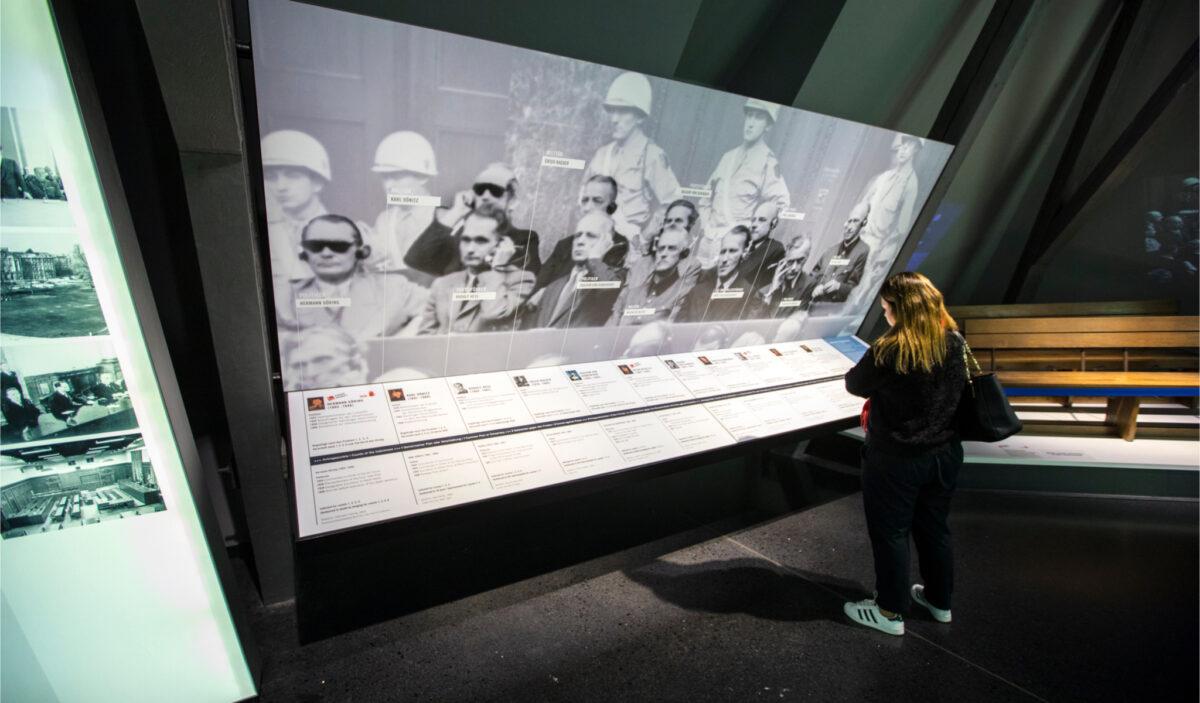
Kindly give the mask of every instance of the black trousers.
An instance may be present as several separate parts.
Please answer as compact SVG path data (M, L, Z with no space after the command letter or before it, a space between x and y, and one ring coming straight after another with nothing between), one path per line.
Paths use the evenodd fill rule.
M924 596L936 608L950 609L953 580L953 556L950 533L947 521L951 498L963 460L962 446L958 441L917 457L894 456L867 444L862 448L862 470L863 498L876 575L877 605L886 610L907 615L910 603L909 552L910 533L917 549L920 573L925 587Z

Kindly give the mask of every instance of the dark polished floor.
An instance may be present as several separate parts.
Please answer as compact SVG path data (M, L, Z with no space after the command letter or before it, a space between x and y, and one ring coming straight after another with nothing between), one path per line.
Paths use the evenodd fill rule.
M254 609L254 624L264 662L263 701L376 700L482 701L1005 700L1198 700L1198 517L1197 502L962 492L953 509L958 575L953 624L943 625L914 612L907 621L908 635L898 639L849 624L840 611L842 601L869 593L873 577L858 493L749 527L713 525L303 646L298 645L292 608Z

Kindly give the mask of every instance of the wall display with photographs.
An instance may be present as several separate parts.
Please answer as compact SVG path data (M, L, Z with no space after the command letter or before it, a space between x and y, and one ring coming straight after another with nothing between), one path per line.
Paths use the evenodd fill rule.
M342 389L513 372L582 367L591 365L854 335L950 154L952 147L913 136L639 73L285 0L265 0L250 5L271 273L284 384L297 408L309 390L336 397ZM307 464L306 443L293 417L293 448L297 464ZM338 426L348 442L368 430L342 419Z
M165 401L175 382L158 377L150 355L156 311L136 309L131 287L145 284L144 273L118 253L118 234L109 215L124 208L118 186L100 176L115 171L105 144L94 144L85 128L88 84L78 87L68 70L64 42L46 1L0 2L0 358L0 564L0 587L4 616L0 634L0 700L125 700L146 699L148 691L170 691L174 700L243 700L255 691L184 468L185 445L168 418ZM137 662L137 676L113 676L114 661ZM137 636L129 637L129 623L136 623Z

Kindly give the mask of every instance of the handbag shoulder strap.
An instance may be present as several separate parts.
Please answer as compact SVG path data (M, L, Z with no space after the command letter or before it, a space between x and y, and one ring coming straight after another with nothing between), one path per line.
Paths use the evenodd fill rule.
M982 375L982 369L970 348L964 336L960 332L956 331L953 333L958 337L962 344L962 356L964 365L966 372L968 383L972 382L974 376ZM972 373L972 366L974 370Z

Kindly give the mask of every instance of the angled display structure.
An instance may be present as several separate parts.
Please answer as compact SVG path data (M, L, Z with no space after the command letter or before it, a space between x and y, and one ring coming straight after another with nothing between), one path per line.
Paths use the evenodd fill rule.
M81 63L76 24L58 13L67 6L32 0L0 4L0 297L0 383L3 387L0 445L0 699L17 701L242 700L256 693L245 644L223 586L231 586L223 540L214 533L195 448L172 371L89 74Z
M951 146L845 120L593 63L284 0L265 0L250 7L271 280L288 417L299 536L305 538L641 466L855 416L862 402L845 394L840 378L866 347L854 336L950 154Z

